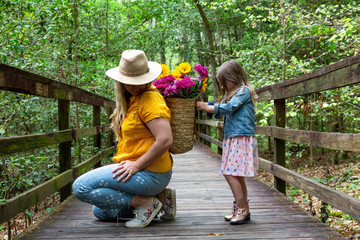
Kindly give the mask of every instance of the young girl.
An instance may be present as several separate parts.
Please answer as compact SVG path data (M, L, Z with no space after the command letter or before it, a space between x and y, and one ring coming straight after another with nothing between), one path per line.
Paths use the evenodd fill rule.
M237 61L233 60L229 60L221 65L216 74L216 79L221 89L223 96L219 104L210 104L199 100L196 105L199 110L210 113L214 113L216 118L220 118L221 114L225 116L223 133L223 148L221 169L219 174L224 175L232 191L235 200L233 206L231 214L224 217L226 221L230 221L230 224L241 224L250 221L250 215L245 177L253 177L258 174L258 165L259 167L257 148L257 141L255 137L255 122L254 118L255 112L255 107L257 95L247 79L245 71Z

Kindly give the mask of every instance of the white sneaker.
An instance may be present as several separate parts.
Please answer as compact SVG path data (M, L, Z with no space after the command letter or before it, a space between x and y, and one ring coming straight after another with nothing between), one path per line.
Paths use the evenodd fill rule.
M165 203L162 208L162 209L164 213L159 217L163 220L171 220L175 218L176 212L176 190L173 188L167 188L163 190L163 191L165 198Z
M125 223L125 227L132 228L142 228L147 226L153 219L161 209L162 205L162 203L156 198L155 197L156 200L147 208L139 207L135 207L134 211L135 215L135 216L132 220L128 221Z

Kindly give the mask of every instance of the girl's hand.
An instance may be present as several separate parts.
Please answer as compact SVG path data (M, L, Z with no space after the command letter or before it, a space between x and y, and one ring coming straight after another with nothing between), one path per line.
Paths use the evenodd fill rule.
M121 161L118 166L112 170L112 173L116 173L113 176L113 178L120 176L117 180L118 182L124 179L123 182L125 182L128 180L135 174L140 170L138 166L137 165L136 161Z
M199 110L209 113L215 113L215 109L213 105L209 105L208 103L201 100L196 102L196 106Z
M199 110L207 112L205 111L207 111L208 103L205 102L201 100L199 100L196 102L196 106Z

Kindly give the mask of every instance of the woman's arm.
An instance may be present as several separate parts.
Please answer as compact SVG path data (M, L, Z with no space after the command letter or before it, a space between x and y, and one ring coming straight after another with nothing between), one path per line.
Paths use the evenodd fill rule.
M113 176L113 178L120 176L117 181L123 180L125 182L129 179L136 173L141 170L144 169L157 159L161 157L172 145L173 141L172 133L170 125L170 122L163 118L157 118L145 123L151 132L155 139L155 141L146 153L139 158L138 160L134 161L123 161L119 163L118 167L113 169L113 173L116 172Z

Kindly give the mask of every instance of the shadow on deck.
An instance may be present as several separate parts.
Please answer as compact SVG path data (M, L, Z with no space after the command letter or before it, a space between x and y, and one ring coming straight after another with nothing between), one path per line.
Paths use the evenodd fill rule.
M28 233L18 236L22 239L116 239L122 238L129 239L317 239L344 239L338 232L325 225L296 205L280 193L264 184L253 179L248 179L247 183L250 202L251 220L248 224L235 226L231 225L223 220L223 216L229 213L233 199L231 191L223 177L219 175L220 157L210 152L204 147L195 144L194 149L186 154L174 155L174 164L173 175L170 186L177 189L177 217L171 221L154 220L148 227L141 229L129 229L124 227L124 223L100 222L92 214L90 205L80 202L73 196L64 202L62 206L36 228Z

